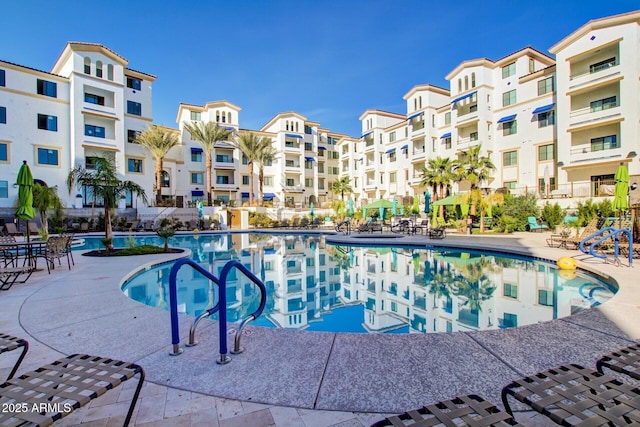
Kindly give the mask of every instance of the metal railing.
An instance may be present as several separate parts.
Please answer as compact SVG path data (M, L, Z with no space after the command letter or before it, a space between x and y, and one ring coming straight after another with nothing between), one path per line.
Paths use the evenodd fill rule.
M227 338L227 307L226 284L229 273L233 268L237 268L259 288L261 296L258 308L251 314L242 320L236 331L232 354L237 354L243 351L240 344L243 329L249 322L254 320L261 315L266 304L266 288L262 281L237 260L228 261L222 269L218 278L191 259L179 259L173 266L170 272L169 281L170 314L171 322L172 348L170 355L176 356L184 352L180 347L177 290L177 274L182 266L189 265L208 279L218 285L219 293L218 302L212 307L204 312L196 318L190 329L188 346L196 346L195 334L198 323L204 318L208 317L217 312L219 313L219 336L220 344L219 348L220 358L215 363L226 364L232 360L228 355Z

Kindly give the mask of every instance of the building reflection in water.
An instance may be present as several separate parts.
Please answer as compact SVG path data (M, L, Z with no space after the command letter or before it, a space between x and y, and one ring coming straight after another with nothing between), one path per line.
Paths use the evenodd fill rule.
M421 333L467 331L515 327L564 317L609 300L616 288L582 272L556 270L555 265L494 255L443 249L338 246L326 243L322 236L295 235L289 236L247 233L209 236L183 236L175 238L171 245L192 249L193 258L217 277L227 261L237 259L264 281L268 291L266 311L252 324L273 327L342 332L399 333ZM179 311L196 316L217 302L216 286L188 267L183 267L178 276ZM129 297L148 305L164 308L168 305L168 280L171 264L165 264L140 273L126 284L124 291ZM227 283L229 321L239 321L256 308L259 301L258 291L252 283L233 269Z

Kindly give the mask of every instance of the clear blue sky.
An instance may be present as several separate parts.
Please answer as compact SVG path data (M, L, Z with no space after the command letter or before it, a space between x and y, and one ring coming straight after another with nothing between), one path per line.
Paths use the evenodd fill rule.
M444 76L464 60L484 57L495 60L529 45L547 54L551 46L591 19L640 9L639 0L540 0L536 1L474 0L436 2L428 0L335 0L177 1L69 0L61 2L20 0L3 2L0 20L0 59L48 71L68 41L101 43L129 60L129 68L158 76L153 88L153 114L155 123L177 127L175 120L179 102L201 105L209 101L227 100L241 107L240 126L246 129L258 129L279 112L295 111L333 131L360 136L359 117L367 108L406 113L403 95L415 85L429 83L449 88Z

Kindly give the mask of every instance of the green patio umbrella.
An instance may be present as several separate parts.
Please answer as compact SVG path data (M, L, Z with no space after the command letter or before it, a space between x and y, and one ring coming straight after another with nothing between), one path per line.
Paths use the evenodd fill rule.
M381 215L384 219L383 212L385 209L392 208L393 205L392 202L387 201L382 199L372 203L368 204L363 207L363 217L366 218L366 213L368 209L379 209L381 213Z
M392 215L395 216L397 215L397 199L394 197L392 204Z
M313 220L315 211L314 213L314 204L312 201L310 204L310 215L312 219L313 222Z
M354 203L353 198L350 198L348 202L348 215L349 217L353 217L354 211Z
M623 211L628 209L628 202L629 178L628 171L626 166L621 164L617 169L614 176L614 180L615 186L613 203L612 206L614 210L619 211Z
M424 213L429 214L431 211L431 196L428 190L424 192L425 200Z
M30 234L28 230L28 221L35 218L35 212L33 206L33 188L34 182L32 174L26 160L25 160L19 170L17 176L16 183L18 186L18 207L15 213L15 215L19 221L21 219L26 221L27 237L28 242L30 239Z
M415 195L413 199L412 213L418 213L419 211L419 196Z

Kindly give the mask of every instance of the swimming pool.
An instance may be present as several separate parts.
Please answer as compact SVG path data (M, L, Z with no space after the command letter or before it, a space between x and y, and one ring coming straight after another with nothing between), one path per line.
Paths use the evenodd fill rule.
M268 291L265 313L251 324L269 327L303 329L314 331L387 333L425 333L482 330L516 327L564 317L607 301L617 290L614 286L584 272L558 270L554 264L528 259L448 249L337 246L327 243L322 235L277 235L253 233L173 236L170 245L191 249L193 259L217 276L227 260L237 259L264 281ZM137 273L123 285L123 293L142 304L168 309L168 280L171 262ZM196 316L216 303L216 287L192 269L183 268L178 275L179 312ZM228 317L230 321L239 321L255 309L259 301L258 292L248 279L232 271L228 283ZM154 236L136 238L138 243L161 244L162 240ZM84 249L101 245L89 238ZM127 246L125 237L115 241L115 246Z

